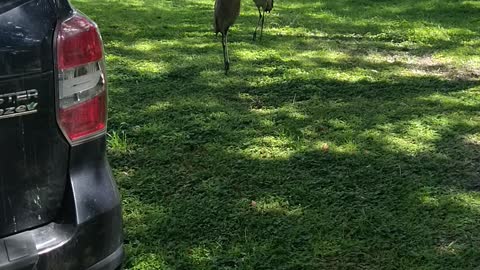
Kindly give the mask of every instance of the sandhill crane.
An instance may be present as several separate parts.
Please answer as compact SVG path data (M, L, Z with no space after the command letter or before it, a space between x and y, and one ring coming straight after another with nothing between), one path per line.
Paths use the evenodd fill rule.
M225 74L227 74L229 69L230 63L228 49L227 39L229 28L233 25L235 21L238 17L240 12L240 4L241 0L215 0L214 23L214 30L216 34L221 33L222 35L222 41L224 57L224 62Z
M260 39L262 38L264 25L265 18L265 14L266 12L270 13L273 8L273 6L274 0L253 0L255 3L258 9L259 13L259 19L253 35L253 40L255 41L256 39L258 27L261 25Z

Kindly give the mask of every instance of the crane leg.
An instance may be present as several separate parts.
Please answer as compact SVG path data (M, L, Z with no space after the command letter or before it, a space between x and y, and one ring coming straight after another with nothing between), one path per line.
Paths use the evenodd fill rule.
M262 19L262 15L261 10L262 9L258 8L259 14L259 19L257 23L257 25L255 29L255 31L253 35L253 41L256 41L257 32L260 25Z
M261 24L260 39L261 40L263 36L264 23L265 19L265 10L263 13Z
M226 33L222 33L222 41L224 57L224 64L225 74L228 74L229 69L230 65L229 57L228 53L228 49L227 38L228 32L224 32Z

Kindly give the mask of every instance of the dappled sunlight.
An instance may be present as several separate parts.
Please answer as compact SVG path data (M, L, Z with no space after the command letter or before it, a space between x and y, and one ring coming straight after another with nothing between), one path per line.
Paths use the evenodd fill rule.
M463 5L470 8L475 8L480 9L480 2L476 1L468 0L466 1L462 1L462 5Z
M464 141L466 145L471 145L480 148L480 133L474 133L476 134L471 134L464 137Z
M265 49L256 50L251 48L248 48L244 49L239 49L235 51L235 53L241 60L258 61L269 59L276 58L281 61L284 61L284 59L280 57L279 52L274 50L263 50Z
M399 152L414 155L424 152L428 153L436 150L435 142L441 138L435 128L427 124L420 120L412 120L407 122L394 124L385 124L377 126L374 130L370 130L364 133L364 136L372 138L376 138L376 140L383 142L388 150L395 152Z
M463 108L465 110L479 110L480 108L478 101L475 98L475 96L467 95L461 94L463 95L444 95L436 93L425 97L419 97L418 100L424 101L428 102L428 104L440 106L446 109L451 109L455 110L459 108ZM477 93L476 95L477 97L480 93Z
M291 58L298 61L298 62L302 62L308 65L313 62L314 64L318 62L314 60L319 60L326 63L341 63L350 60L350 55L344 52L336 50L331 49L331 50L312 51L308 51L297 53Z
M438 52L435 54L439 57L451 62L458 68L464 67L465 65L471 67L477 75L478 79L480 71L480 55L477 53L480 49L480 39L477 37L462 42L462 46L457 47L452 49L445 52Z
M329 126L337 130L343 130L352 129L351 125L345 121L340 119L330 119L326 122L328 122Z
M337 154L342 155L346 155L350 156L351 155L362 154L361 150L356 142L355 142L353 138L352 141L347 141L335 143L328 141L321 140L319 141L314 142L312 147L308 149L314 150L325 153L330 153L335 155Z
M421 43L425 43L451 41L451 37L450 33L454 33L456 30L448 31L444 27L436 26L427 26L422 23L418 23L413 25L412 29L407 32L406 35L407 40L413 40Z
M270 34L282 37L314 37L321 36L322 34L319 30L302 27L285 26L281 28L277 28L269 29L270 33Z
M127 262L131 265L135 265L129 269L133 270L156 269L168 269L170 268L168 263L167 258L156 252L149 253L143 252L142 253L142 254L132 259L127 260ZM126 251L129 252L135 252L137 249L130 249ZM137 248L141 248L143 246L141 246Z
M191 259L195 264L201 264L205 263L210 262L214 259L212 255L212 253L209 248L203 247L194 247L196 248L192 248L189 252L190 253L189 256Z
M107 134L107 140L108 152L110 155L119 156L126 154L132 151L133 151L132 147L127 140L127 136L124 132L120 132L112 131L111 133Z
M362 135L366 138L375 139L383 144L385 150L390 151L394 153L402 153L410 155L415 155L426 152L427 153L435 150L435 145L427 141L412 140L410 137L399 135L394 135L389 133L385 131L369 131Z
M442 139L443 133L450 133L458 127L456 126L462 126L472 130L476 130L480 129L479 122L480 118L465 118L465 116L457 113L442 114L419 118L414 120L410 120L405 122L391 123L378 125L373 129L369 129L362 133L361 137L365 139L372 139L380 143L386 150L398 153L403 153L409 155L432 154L440 150L437 145Z
M419 199L421 203L425 206L429 208L436 208L440 206L440 202L439 199L427 193L428 194L424 194L420 195Z
M457 204L463 208L472 210L473 211L480 212L480 195L476 192L472 192L468 193L464 193L458 194L449 198L449 200Z
M168 110L168 109L172 108L173 105L169 102L168 101L166 102L158 102L147 107L145 110L146 113L157 113Z
M303 215L304 211L303 207L299 206L294 206L290 205L288 201L283 198L279 197L269 197L267 198L261 198L256 201L252 202L251 206L254 210L264 214L280 215L293 216L299 216Z
M153 42L149 40L145 40L147 41L138 41L135 43L129 46L127 44L123 43L123 44L118 42L107 44L110 46L108 47L117 48L129 48L143 52L148 52L146 53L159 49L159 45L162 46L166 44L170 45L171 46L179 45L178 42L171 41L165 42Z
M453 189L446 192L430 188L422 188L418 193L418 198L420 203L422 207L426 207L428 209L435 209L448 212L451 215L446 219L454 219L459 213L462 209L468 209L474 212L480 212L480 194L477 192L469 192L458 190ZM458 226L460 226L462 222L467 222L472 224L470 225L476 225L469 219L467 220L458 220Z
M284 137L264 136L266 137L258 138L254 139L249 142L244 142L245 148L240 151L240 154L250 159L259 160L283 160L287 159L297 152L295 145L299 145L299 142L294 141L290 138Z
M127 66L132 70L139 73L146 74L152 74L165 73L168 69L169 64L165 63L153 62L146 60L134 60L130 58L121 57L113 55L109 55L106 58L114 67L115 65L120 66Z
M258 102L256 99L247 95L241 95L245 100L252 102L252 113L260 116L267 117L277 114L282 114L291 119L300 120L305 120L309 117L305 113L301 111L294 105L295 101L295 96L292 100L292 105L288 105L278 108L261 108L261 104L254 104ZM273 120L271 119L265 119L268 120Z

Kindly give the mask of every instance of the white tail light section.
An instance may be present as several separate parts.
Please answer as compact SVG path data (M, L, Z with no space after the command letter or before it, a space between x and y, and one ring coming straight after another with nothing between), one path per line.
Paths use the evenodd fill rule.
M107 111L107 99L104 62L103 53L103 44L96 25L86 18L76 13L74 16L59 24L57 32L57 56L58 80L58 120L60 127L70 142L74 144L105 133L106 129Z

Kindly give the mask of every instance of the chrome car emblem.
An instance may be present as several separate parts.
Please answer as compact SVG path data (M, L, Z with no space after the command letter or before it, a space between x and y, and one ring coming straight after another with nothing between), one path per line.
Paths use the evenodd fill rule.
M38 90L34 89L29 90L3 94L0 95L0 119L15 117L25 115L32 114L37 112L38 100Z

